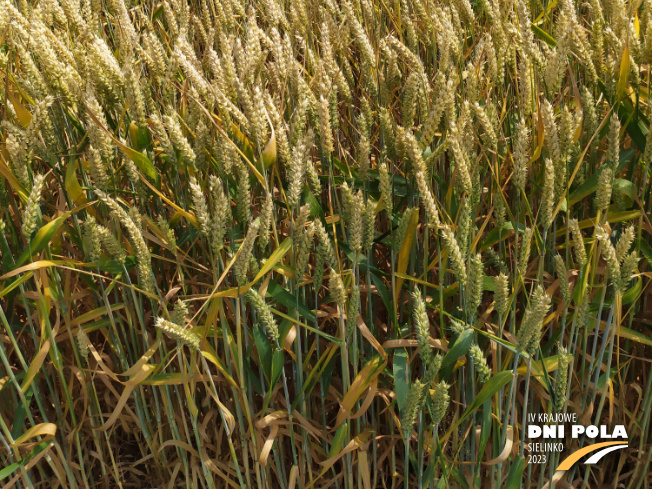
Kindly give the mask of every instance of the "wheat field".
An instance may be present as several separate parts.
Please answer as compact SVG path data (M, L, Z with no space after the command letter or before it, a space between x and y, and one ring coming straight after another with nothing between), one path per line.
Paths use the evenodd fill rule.
M10 488L362 488L600 488L647 489L652 487L652 333L651 114L652 8L649 0L496 0L0 0L0 486ZM574 415L582 425L625 426L628 446L593 465L577 464L565 472L555 470L564 457L595 441L588 438L569 439L562 454L549 448L533 459L525 429L532 414Z

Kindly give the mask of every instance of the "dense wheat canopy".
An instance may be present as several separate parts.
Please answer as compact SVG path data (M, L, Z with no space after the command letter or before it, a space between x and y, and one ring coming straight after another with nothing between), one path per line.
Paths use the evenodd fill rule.
M652 275L650 76L652 53L652 6L644 1L403 0L0 0L0 484L21 488L449 488L650 487L652 389L650 279ZM629 446L595 464L554 472L563 457L597 440L570 438L562 454L548 449L534 464L525 430L531 413L575 413L584 425L626 426Z

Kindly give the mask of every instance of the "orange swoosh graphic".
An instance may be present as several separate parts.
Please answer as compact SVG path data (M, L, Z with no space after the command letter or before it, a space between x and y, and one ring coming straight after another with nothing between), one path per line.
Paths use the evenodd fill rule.
M565 471L569 469L581 458L587 454L605 447L616 445L621 445L627 442L625 441L615 441L611 442L604 442L593 444L583 448L572 454L561 462L561 464L557 467L556 471Z

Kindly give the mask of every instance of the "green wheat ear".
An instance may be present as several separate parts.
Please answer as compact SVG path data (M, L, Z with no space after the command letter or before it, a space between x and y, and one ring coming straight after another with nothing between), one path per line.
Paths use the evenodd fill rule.
M99 259L101 252L101 244L100 235L96 219L92 215L88 215L84 223L84 230L87 242L89 246L88 253L88 257L89 261L96 261Z
M346 302L347 296L346 290L341 277L336 271L331 268L330 271L329 285L330 293L335 303L343 310Z
M79 327L76 337L77 342L80 354L87 363L90 350L90 340L87 334L82 327Z
M444 244L450 256L450 258L455 275L461 285L465 285L467 282L467 268L463 257L457 240L449 225L442 225L442 233Z
M443 381L442 381L436 385L433 397L432 423L436 426L440 424L448 410L450 402L450 397L449 393L450 385Z
M566 389L568 378L568 367L569 363L568 354L568 350L561 346L558 351L559 358L558 365L558 373L554 387L553 394L553 412L559 412L566 403Z
M171 318L171 322L181 327L185 327L186 319L188 315L188 307L185 301L179 300L175 303L173 313Z
M530 299L530 306L526 311L516 337L516 347L518 351L525 352L532 356L536 353L541 337L543 322L550 307L551 297L545 293L543 287L539 285L533 293Z
M478 377L481 383L486 383L491 375L491 371L487 363L487 361L480 347L476 344L472 344L469 350L469 356L473 361L474 366L478 374Z
M360 287L356 284L352 289L347 305L347 310L346 333L348 339L351 335L356 331L356 322L360 307Z
M274 345L278 344L280 337L279 330L275 319L268 305L262 296L253 288L248 290L245 294L248 300L254 307L258 315L258 318L260 322L266 329Z
M39 208L42 195L45 185L44 183L45 179L43 175L35 175L34 180L22 218L22 228L23 234L28 241L38 225L38 221L40 214L40 210Z
M434 356L430 342L430 324L426 310L426 306L419 289L416 289L412 294L414 303L413 308L413 317L419 350L419 354L425 364L433 361Z
M200 344L200 338L193 332L172 322L159 317L155 322L155 326L180 343L194 350L199 350Z
M236 281L239 286L244 286L247 282L247 273L248 273L254 245L260 226L261 222L259 218L257 218L250 223L244 240L241 245L240 249L238 250L239 254L233 265Z
M563 258L558 254L554 256L555 267L556 273L559 281L561 293L564 300L567 305L570 301L570 295L571 293L570 284L568 280L566 266Z
M509 279L507 275L501 273L494 278L494 292L495 308L499 315L504 316L509 308Z
M416 379L410 386L408 392L401 415L401 426L403 434L403 438L407 439L412 431L415 420L421 407L421 403L424 397L426 386Z
M472 314L477 310L481 303L483 290L484 276L483 272L484 268L481 255L478 253L470 256L468 269L469 271L466 287L468 295L467 298L467 302L470 314Z

